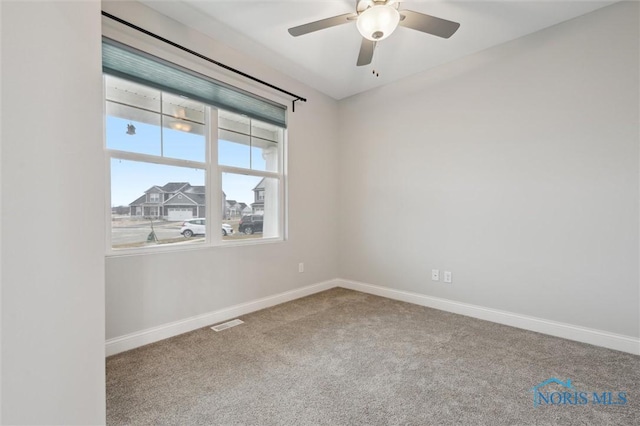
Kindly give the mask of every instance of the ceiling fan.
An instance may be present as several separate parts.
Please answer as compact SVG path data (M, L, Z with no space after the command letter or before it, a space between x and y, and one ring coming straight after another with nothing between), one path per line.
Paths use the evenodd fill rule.
M461 24L410 10L399 10L399 0L356 0L356 12L335 16L291 28L287 31L295 37L339 25L355 21L358 29L363 38L357 62L357 66L367 65L371 63L376 43L388 37L399 26L405 27L444 38L449 38L456 32Z

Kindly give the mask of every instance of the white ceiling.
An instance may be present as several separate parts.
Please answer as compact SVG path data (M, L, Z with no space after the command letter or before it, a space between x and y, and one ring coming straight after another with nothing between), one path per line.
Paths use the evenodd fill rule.
M287 33L288 28L333 16L355 11L356 0L295 0L283 1L217 0L183 0L165 1L143 0L145 4L246 54L254 57L336 99L341 99L429 69L456 59L523 36L598 9L617 1L533 1L513 0L491 1L478 0L472 1L440 0L407 1L400 4L400 9L408 9L461 23L460 29L449 39L443 39L409 29L400 27L387 39L379 43L371 66L356 67L361 38L354 22L294 38ZM373 75L372 68L379 72L379 78Z

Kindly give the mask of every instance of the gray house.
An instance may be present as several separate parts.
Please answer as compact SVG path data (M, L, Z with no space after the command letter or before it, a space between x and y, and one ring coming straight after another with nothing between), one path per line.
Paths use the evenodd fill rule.
M129 204L131 217L138 217L162 219L172 221L177 221L190 219L196 217L204 217L206 212L205 195L205 186L193 186L186 182L170 182L162 186L154 186L150 188L139 198ZM223 202L225 197L223 192Z
M247 205L244 203L240 203L235 200L227 200L226 203L225 216L227 219L231 219L239 217L242 215L242 209Z
M247 205L246 203L242 202L239 203L239 208L241 216L252 214L252 208Z
M256 214L260 214L264 213L264 203L265 185L264 178L259 181L259 183L253 188L254 196L254 201L251 205L252 213Z

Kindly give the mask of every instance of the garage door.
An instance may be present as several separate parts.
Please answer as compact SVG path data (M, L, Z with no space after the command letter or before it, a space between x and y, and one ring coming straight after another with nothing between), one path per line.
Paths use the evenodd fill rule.
M178 221L191 219L193 216L193 210L190 208L169 208L167 217L169 221Z

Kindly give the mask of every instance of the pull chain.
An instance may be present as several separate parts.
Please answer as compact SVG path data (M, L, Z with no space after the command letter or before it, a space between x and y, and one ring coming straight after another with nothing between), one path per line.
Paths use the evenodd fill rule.
M377 61L378 63L377 58L380 54L380 48L379 50L380 44L376 43L374 47L374 54L372 60L372 73L377 79L379 76L379 72L375 70L376 66L375 64Z

